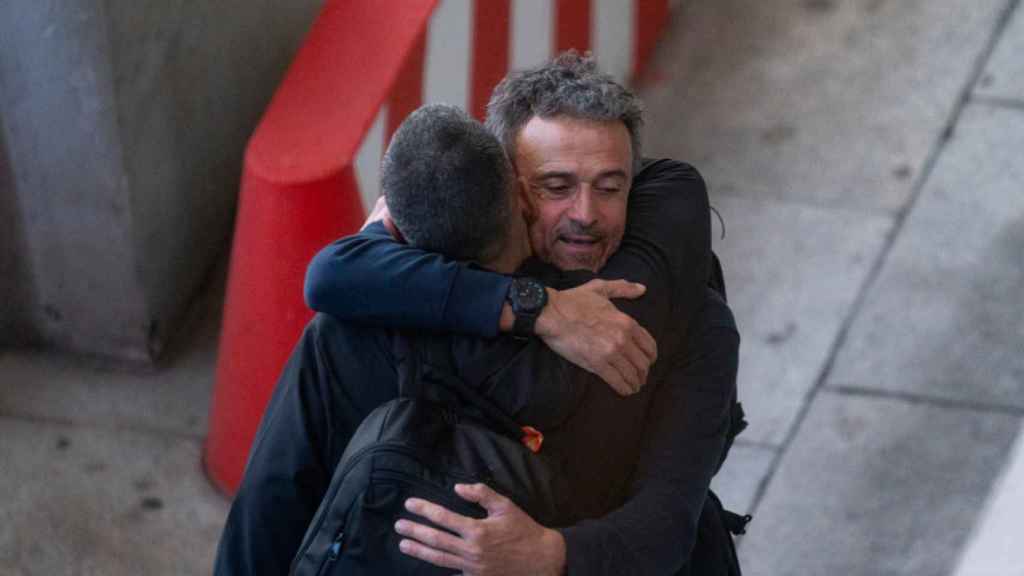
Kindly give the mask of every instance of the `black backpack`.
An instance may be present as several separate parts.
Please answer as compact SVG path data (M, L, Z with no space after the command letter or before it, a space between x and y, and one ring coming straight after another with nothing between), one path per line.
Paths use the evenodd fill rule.
M403 508L406 498L418 497L433 501L463 515L478 518L487 516L482 507L459 498L453 489L454 484L482 482L506 496L544 526L564 524L559 511L564 501L565 474L558 474L542 454L535 454L522 443L523 430L472 386L462 380L428 348L408 351L400 373L400 397L377 408L360 424L336 468L331 483L293 561L290 573L296 576L329 575L429 575L452 574L452 570L431 565L401 553L397 547L401 537L393 530L396 518L414 518ZM430 524L418 516L415 521Z
M753 518L749 515L740 515L725 509L717 495L709 489L698 524L697 536L690 559L679 576L741 576L741 571L732 536L744 534L747 525ZM730 413L730 427L716 472L721 468L736 437L746 428L747 424L742 406L734 395ZM709 286L726 299L726 292L723 271L717 256L712 252L711 272L709 280Z

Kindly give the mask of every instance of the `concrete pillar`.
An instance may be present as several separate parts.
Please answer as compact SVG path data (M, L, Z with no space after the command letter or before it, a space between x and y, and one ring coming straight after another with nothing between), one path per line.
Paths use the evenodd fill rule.
M135 2L130 0L11 0L0 4L0 111L9 169L8 185L0 187L0 215L15 225L0 232L0 270L12 270L0 280L0 298L10 295L18 313L5 313L0 325L11 341L25 335L43 344L84 353L148 362L158 357L199 286L229 241L244 145L320 4L320 0L292 1L252 0Z
M0 224L0 287L0 346L21 344L25 344L33 339L32 326L27 315L30 305L32 292L28 283L30 280L25 263L24 236L19 206L14 191L10 162L8 158L3 131L0 129ZM0 117L0 126L4 125Z

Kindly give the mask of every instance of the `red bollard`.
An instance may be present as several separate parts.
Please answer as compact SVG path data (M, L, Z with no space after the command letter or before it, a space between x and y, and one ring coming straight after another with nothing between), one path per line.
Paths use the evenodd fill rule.
M330 0L322 10L248 144L237 213L209 429L204 456L206 471L217 487L231 495L237 490L258 424L280 372L311 314L302 300L305 267L317 250L339 236L358 230L365 217L353 164L361 140L390 93L408 56L417 45L437 0L407 0L394 4L368 0Z

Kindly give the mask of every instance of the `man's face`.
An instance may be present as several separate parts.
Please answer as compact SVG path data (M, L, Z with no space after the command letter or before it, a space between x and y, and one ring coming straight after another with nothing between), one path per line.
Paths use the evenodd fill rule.
M516 138L515 163L519 179L526 192L526 215L533 252L540 258L564 270L579 269L599 270L617 249L624 233L628 195L632 176L632 151L630 135L624 124L618 121L593 121L567 117L543 118L535 116L521 129Z

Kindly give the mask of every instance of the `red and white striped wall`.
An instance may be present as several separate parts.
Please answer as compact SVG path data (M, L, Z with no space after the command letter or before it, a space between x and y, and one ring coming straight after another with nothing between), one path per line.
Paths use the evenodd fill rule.
M568 48L593 51L601 67L623 81L635 76L649 55L669 10L668 0L327 0L248 144L237 212L210 423L204 458L209 477L228 494L237 488L256 429L284 362L312 314L303 304L302 287L305 267L315 252L333 239L357 231L379 194L379 165L387 140L406 115L422 104L443 102L462 106L480 118L492 88L509 70L533 66Z
M379 194L379 165L387 140L403 118L412 110L424 103L447 103L462 107L481 120L492 89L509 71L533 67L570 48L592 52L600 67L621 82L628 83L640 73L667 18L669 0L440 0L400 79L388 100L382 104L358 151L355 166L363 205L369 210Z

